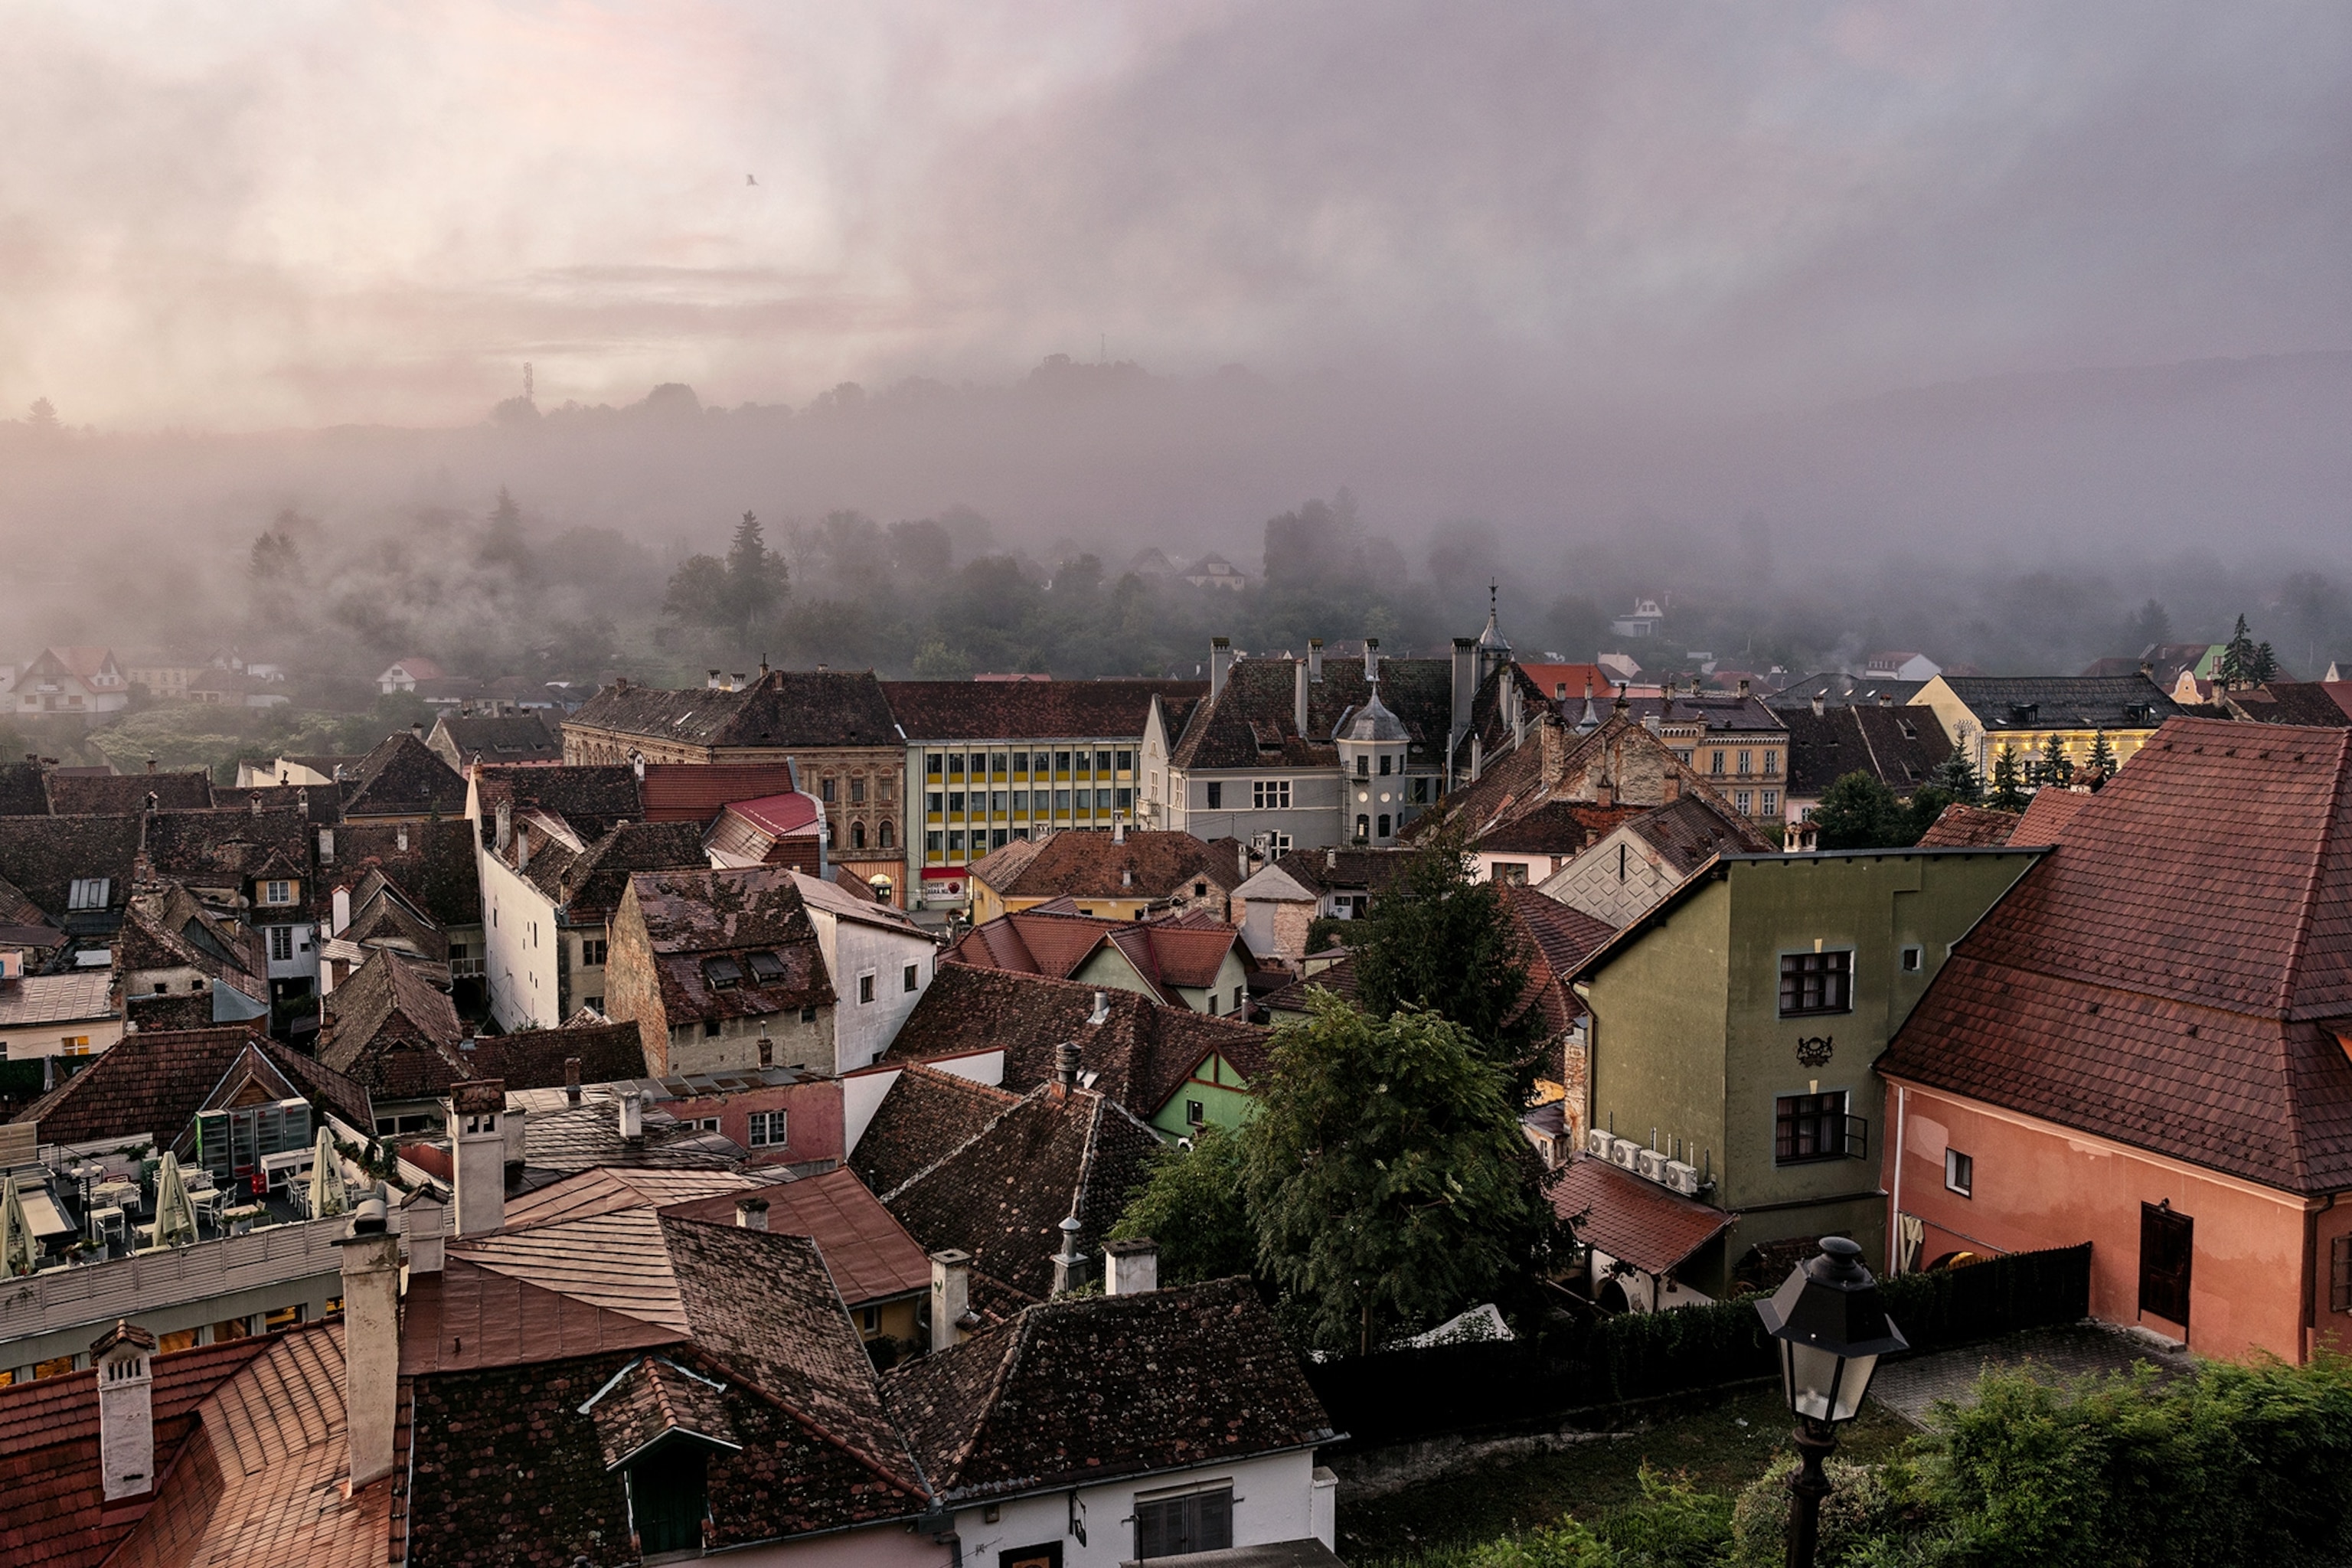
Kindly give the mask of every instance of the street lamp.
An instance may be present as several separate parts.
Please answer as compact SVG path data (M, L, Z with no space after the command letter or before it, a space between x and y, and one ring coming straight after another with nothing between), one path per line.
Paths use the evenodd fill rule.
M1780 1344L1785 1394L1797 1424L1794 1437L1802 1466L1790 1483L1791 1509L1786 1563L1789 1568L1811 1568L1818 1542L1820 1504L1830 1489L1822 1466L1836 1444L1836 1427L1857 1415L1879 1357L1906 1350L1908 1344L1880 1305L1876 1281L1860 1260L1860 1246L1844 1237L1823 1237L1820 1255L1799 1265L1773 1296L1757 1305L1765 1328Z

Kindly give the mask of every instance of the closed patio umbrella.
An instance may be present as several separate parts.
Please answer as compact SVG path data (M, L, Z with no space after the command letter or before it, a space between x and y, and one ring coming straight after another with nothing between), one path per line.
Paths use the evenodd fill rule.
M30 1275L37 1268L37 1247L14 1175L0 1179L0 1272L12 1276Z
M163 1156L156 1181L155 1218L155 1246L159 1247L194 1244L198 1238L195 1213L175 1154L167 1151Z
M311 1217L316 1218L347 1213L348 1202L338 1153L330 1130L322 1127L319 1132L309 1185L309 1207Z

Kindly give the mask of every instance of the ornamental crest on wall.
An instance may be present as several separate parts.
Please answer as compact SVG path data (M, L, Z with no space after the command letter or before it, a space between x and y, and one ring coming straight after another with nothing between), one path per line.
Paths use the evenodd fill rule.
M1796 1052L1797 1060L1802 1067L1816 1068L1828 1064L1832 1057L1832 1037L1825 1035L1819 1037L1801 1037L1797 1042Z

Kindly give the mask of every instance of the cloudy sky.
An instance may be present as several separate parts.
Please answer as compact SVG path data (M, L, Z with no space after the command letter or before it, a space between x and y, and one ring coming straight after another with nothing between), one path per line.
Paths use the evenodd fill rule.
M1006 381L1050 353L1109 353L1177 374L1238 361L1270 377L1409 375L1423 384L1538 384L1570 397L1763 407L2004 373L2352 347L2352 9L2337 4L1681 5L1664 0L1481 6L1217 0L1000 4L229 3L0 5L0 410L48 395L70 422L242 429L365 420L431 425L474 420L534 363L541 404L633 400L656 380L689 381L708 402L804 401L842 378Z

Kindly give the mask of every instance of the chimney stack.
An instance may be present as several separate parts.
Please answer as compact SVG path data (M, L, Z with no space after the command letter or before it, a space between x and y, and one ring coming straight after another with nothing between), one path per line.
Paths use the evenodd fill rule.
M1295 730L1303 738L1308 735L1310 668L1307 662L1301 660L1294 666L1293 718Z
M929 1253L931 1271L930 1318L930 1349L934 1353L950 1349L961 1342L971 1314L969 1306L971 1255L953 1249Z
M446 1234L446 1205L431 1184L420 1184L401 1205L409 1276L442 1271Z
M495 1232L503 1226L506 1135L501 1122L505 1113L505 1092L502 1079L476 1079L453 1083L446 1106L447 1125L453 1147L453 1182L457 1234L461 1238Z
M153 1334L119 1319L116 1325L91 1345L90 1353L98 1382L100 1445L104 1500L109 1502L152 1492L155 1484L151 1360L158 1343Z
M1109 1013L1108 991L1097 990L1093 994L1093 1005L1087 1022L1089 1026L1098 1026L1108 1020Z
M1377 683L1381 678L1381 661L1379 652L1379 638L1368 637L1365 640L1364 668L1365 678L1368 683Z
M1058 1095L1066 1096L1076 1085L1081 1056L1080 1047L1073 1040L1058 1043L1055 1048L1054 1082Z
M576 1057L565 1058L564 1065L565 1079L564 1085L567 1101L570 1105L576 1106L582 1102L582 1059Z
M747 678L745 672L736 672L730 675L728 690L740 691L746 689Z
M388 1230L386 1204L381 1194L371 1194L358 1204L339 1246L342 1249L341 1271L344 1310L344 1352L350 1486L354 1492L394 1471L399 1353L400 1247L398 1235Z
M1114 844L1123 845L1126 841L1126 819L1122 816L1115 819L1112 831L1112 840ZM1131 871L1123 873L1128 881L1131 882Z
M339 936L350 925L352 916L351 889L344 886L337 886L331 893L331 922L329 936Z
M497 804L494 816L494 848L502 855L509 846L512 832L510 802L502 800Z
M1225 685L1234 658L1230 637L1213 637L1209 661L1210 678L1210 700L1213 703L1221 694Z
M1323 679L1322 666L1324 641L1320 637L1308 639L1307 658L1309 680L1319 683Z
M158 770L158 763L156 758L151 756L145 759L145 770L150 774L155 773ZM119 1323L118 1328L124 1326Z
M720 680L721 671L717 668L709 668L707 673L707 689L715 690L720 689Z
M1811 710L1816 718L1825 716L1825 694L1822 691L1816 691L1811 699Z
M1118 1296L1150 1293L1157 1289L1157 1243L1149 1237L1105 1242L1105 1295Z
M643 752L634 751L629 754L635 781L641 785L645 780L646 762Z
M1083 1256L1077 1251L1078 1237L1083 1227L1076 1214L1065 1217L1058 1226L1062 1239L1061 1251L1053 1256L1054 1277L1049 1299L1059 1299L1083 1284Z
M1133 873L1131 868L1121 868L1121 889L1131 889L1133 885Z
M735 1207L737 1227L763 1232L769 1228L770 1201L764 1198L745 1198L738 1201Z
M1463 735L1468 731L1478 683L1476 642L1473 637L1454 637L1452 644L1451 716L1449 731L1449 755Z
M1748 678L1743 677L1738 682L1738 695L1743 700L1748 699L1751 692L1751 682Z
M620 1134L624 1143L632 1148L642 1147L645 1142L644 1122L644 1101L639 1092L633 1089L624 1091L619 1097L618 1122Z

